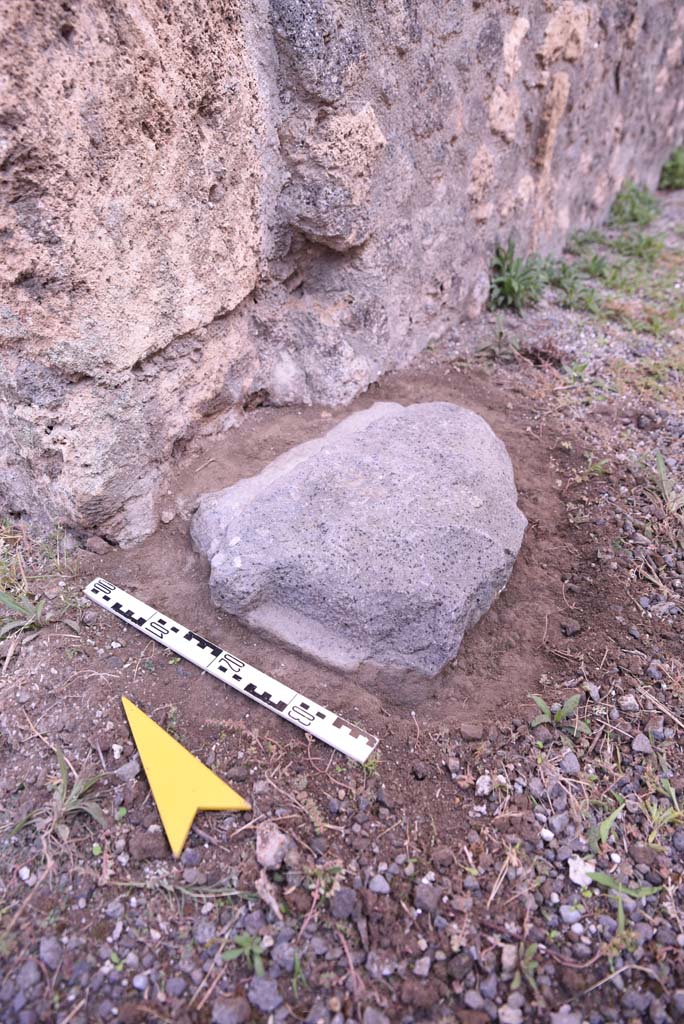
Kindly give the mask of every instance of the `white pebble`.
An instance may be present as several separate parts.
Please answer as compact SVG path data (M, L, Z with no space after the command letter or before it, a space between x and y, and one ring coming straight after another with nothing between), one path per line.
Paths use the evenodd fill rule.
M491 776L488 774L482 774L477 780L475 786L475 792L478 797L487 797L492 791L493 784Z
M593 881L589 874L596 871L596 864L591 861L585 861L579 856L569 858L568 862L569 876L571 881L580 887L585 888L591 885Z

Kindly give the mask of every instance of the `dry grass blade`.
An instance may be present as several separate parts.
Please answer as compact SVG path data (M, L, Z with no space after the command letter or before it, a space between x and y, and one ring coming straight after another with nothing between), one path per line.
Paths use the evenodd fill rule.
M497 895L502 885L509 868L517 859L514 849L510 848L507 853L498 875L493 885L486 905L488 909Z
M659 981L658 977L655 972L648 968L637 964L626 964L608 975L593 985L577 994L579 995L585 995L597 989L620 975L628 970L634 970L642 972L646 974L657 982Z
M641 695L650 701L665 715L671 719L680 729L684 730L684 722L679 718L661 701L649 690L639 686L638 691Z
M656 456L657 478L660 495L667 511L680 519L684 519L684 489L678 488L677 483L670 473L662 455L659 451Z

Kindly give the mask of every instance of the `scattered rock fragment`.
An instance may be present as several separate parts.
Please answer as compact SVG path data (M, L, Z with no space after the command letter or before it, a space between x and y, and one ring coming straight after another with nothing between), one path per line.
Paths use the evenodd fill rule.
M136 832L129 838L128 847L131 858L136 861L148 859L155 859L166 858L168 854L168 846L165 838L161 832L148 832Z
M165 990L168 995L173 998L179 998L183 995L187 988L187 982L184 977L174 976L168 979L165 986Z
M213 1004L211 1020L213 1024L244 1024L251 1019L251 1011L249 1003L243 996L219 996Z
M557 1011L550 1014L550 1024L582 1024L582 1014L572 1010L570 1006L566 1004Z
M214 940L216 933L216 925L213 921L203 917L199 917L195 922L193 926L193 937L196 943L200 945L206 945Z
M431 968L431 959L429 955L425 955L415 962L413 969L413 972L416 977L425 978L429 975Z
M19 970L17 976L17 982L21 989L28 989L39 982L42 976L41 972L35 959L28 958Z
M559 766L564 775L575 777L579 776L581 769L579 761L576 755L573 751L568 749L565 752L560 762Z
M591 700L595 703L599 703L601 698L601 694L599 686L589 680L585 680L584 684L584 688Z
M390 1024L389 1018L377 1008L368 1005L364 1010L362 1020L362 1024Z
M632 748L633 752L645 755L649 755L653 753L653 749L649 739L643 732L637 733L632 742Z
M478 1011L483 1009L484 1005L484 998L476 989L472 989L464 993L464 1004L470 1009Z
M256 976L251 981L248 988L247 993L249 1001L255 1008L265 1013L270 1013L283 1003L283 998L280 994L276 980L265 977Z
M512 943L504 943L501 948L501 969L504 974L512 974L518 966L518 947Z
M501 1024L523 1024L523 1019L522 1010L518 1007L513 1006L506 1002L498 1011L498 1019Z
M414 898L414 904L416 908L424 912L432 914L436 913L439 907L441 899L441 890L428 882L421 882L416 886Z
M267 870L276 871L281 867L290 844L288 836L284 833L271 821L257 827L256 852L256 858L259 864Z
M570 925L580 921L583 915L581 910L579 908L565 904L559 905L559 914L563 923Z
M54 936L45 936L41 938L39 946L39 958L49 969L56 970L61 960L62 952L62 948L58 939Z
M390 885L386 879L382 874L377 874L371 878L368 885L369 890L374 893L380 895L386 895L390 893Z
M483 727L481 723L462 723L460 726L460 733L463 739L467 741L474 742L480 741L483 737L484 733Z
M344 920L350 918L354 913L358 904L358 898L356 892L348 886L340 886L333 894L330 901L330 907L332 915L338 920Z
M591 861L586 861L582 858L578 856L568 858L568 868L570 880L575 884L583 888L591 885L593 880L590 876L596 869L596 864Z
M571 818L567 812L562 812L549 817L548 824L549 828L555 836L560 836L568 826Z
M115 920L120 919L124 913L124 906L120 899L114 899L107 904L105 911L106 916Z
M493 787L492 777L488 774L483 774L476 780L475 791L476 796L483 797L490 795Z
M134 780L140 772L141 768L139 759L134 757L116 769L114 774L124 783L128 783Z
M454 863L454 853L450 846L441 846L435 848L432 852L432 862L435 868L439 871L445 871Z

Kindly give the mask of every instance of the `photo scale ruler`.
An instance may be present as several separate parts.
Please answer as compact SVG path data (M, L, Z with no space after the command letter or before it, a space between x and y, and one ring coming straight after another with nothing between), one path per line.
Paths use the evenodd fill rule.
M269 709L282 718L362 764L366 761L379 742L376 738L365 733L339 716L255 668L109 582L98 578L89 583L84 592L90 600L232 688Z

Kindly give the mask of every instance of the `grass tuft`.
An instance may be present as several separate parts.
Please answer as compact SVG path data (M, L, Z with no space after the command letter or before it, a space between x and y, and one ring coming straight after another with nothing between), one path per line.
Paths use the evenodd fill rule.
M531 723L532 729L543 724L574 734L581 733L585 735L591 735L591 730L587 723L579 718L578 710L582 694L576 693L569 697L558 711L554 714L549 706L541 696L533 694L528 695L536 705L540 713Z
M235 937L235 945L222 953L222 961L229 962L243 957L249 969L254 971L257 976L263 976L265 972L263 957L264 951L259 936L254 936L247 932L243 932Z
M679 146L672 153L662 168L658 187L663 190L676 190L684 188L684 146Z
M541 297L545 283L542 262L537 255L523 258L516 255L514 241L510 239L506 247L497 246L491 266L489 306L492 309L508 308L520 313L524 307L535 305Z
M43 616L45 601L42 599L36 603L31 602L27 595L13 595L4 591L0 591L0 605L14 617L0 626L0 639L12 633L30 629L40 628L43 624Z
M631 181L627 181L623 184L612 205L607 223L612 226L626 226L632 224L647 226L654 220L659 211L659 204L646 188L641 188Z
M106 817L101 807L87 795L100 779L99 775L76 778L70 786L69 768L63 752L58 748L54 748L59 768L59 779L54 788L51 802L47 805L33 810L16 824L10 834L15 835L27 827L32 827L41 837L46 855L50 841L56 839L66 842L69 838L73 818L81 814L88 816L104 828L107 824Z

